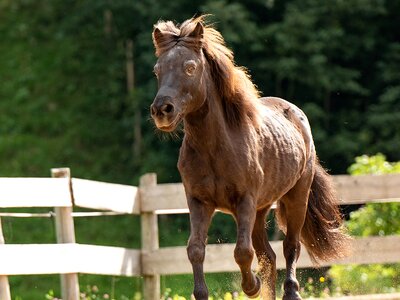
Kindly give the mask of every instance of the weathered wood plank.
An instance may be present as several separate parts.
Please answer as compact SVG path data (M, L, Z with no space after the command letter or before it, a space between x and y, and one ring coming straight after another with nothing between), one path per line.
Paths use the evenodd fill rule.
M359 176L339 175L333 176L333 180L337 189L339 197L341 200L341 204L360 204L368 202L381 202L394 201L398 202L400 198L400 174L386 174L384 175L365 175Z
M20 275L53 274L80 273L122 276L141 276L140 255L140 250L116 247L73 244L22 244L18 245L12 244L0 245L0 275Z
M147 253L159 250L158 216L152 211L150 212L141 212L141 235L142 253ZM154 274L143 274L143 294L145 299L152 300L156 300L160 299L160 275L156 273ZM151 190L157 186L157 177L155 173L151 173L145 175L140 178L140 183L141 199L144 199L142 193L144 191ZM143 267L143 260L142 265Z
M192 272L192 268L187 256L186 247L183 246L179 247L164 247L154 252L142 253L142 258L143 274L154 274L158 273L162 275L173 274L187 274ZM213 244L211 245L207 245L206 250L206 255L204 265L204 270L206 273L211 272L233 272L240 271L233 257L233 253L235 246L234 244Z
M140 255L140 250L128 249L116 247L73 244L41 244L21 245L8 244L0 246L0 275L49 274L80 273L131 276L141 276ZM357 263L387 263L398 262L400 255L400 236L390 236L386 237L372 237L355 240L355 251L351 257L333 263L342 264ZM186 255L186 247L169 247L142 254L143 274L178 274L191 273L191 267ZM205 263L205 272L226 272L239 271L233 257L234 244L221 244L217 245L208 245ZM280 269L284 267L281 242L273 242L272 246L278 257L277 265ZM305 251L303 251L298 264L300 268L311 267L312 265ZM256 260L252 266L256 269Z
M395 235L391 236L384 236L380 237L376 236L374 237L358 238L353 241L353 248L352 255L344 259L336 261L331 262L324 264L326 266L334 264L363 264L386 263L393 263L400 262L400 235Z
M75 205L86 208L106 210L130 214L140 214L140 206L138 194L138 188L134 186L110 183L81 179L73 178L72 181L73 196Z
M141 264L140 260L141 252L140 250L106 246L82 245L78 245L79 254L77 252L79 268L79 273L104 275L123 276L141 276Z
M70 206L70 200L68 180L60 178L0 178L0 207L47 207ZM138 214L140 211L137 187L131 186L73 178L73 192L76 205L89 208L108 210L125 213L133 213ZM333 177L342 204L355 204L367 202L399 201L400 195L400 174L389 174L380 176L370 175L360 176L338 175ZM187 213L187 207L184 189L182 183L160 184L153 188L143 189L142 194L142 212L171 213L167 210L175 210L179 213Z
M4 245L0 245L0 275L49 274L59 274L77 272L77 268L70 256L76 254L76 244L48 244L50 245L45 244L35 245L37 244L21 245L8 244Z
M400 201L400 174L390 174L386 175L374 175L356 176L342 175L332 176L336 187L341 204L360 204L368 202L396 202ZM142 194L142 212L148 212L154 211L159 214L176 213L186 213L188 210L184 188L181 183L175 183L171 184L160 184L152 188L143 189Z
M66 207L72 205L68 179L64 178L0 178L0 207L6 208L7 207Z
M72 215L72 207L56 207L55 210L56 215L55 218L55 224L57 236L57 243L75 243L75 236L74 221ZM68 300L79 300L80 296L79 286L78 275L77 273L70 273L66 274L61 274L61 284L62 298ZM69 187L71 191L71 183L70 168L55 168L51 170L52 177L57 178L67 178L69 182Z
M8 278L6 275L0 275L0 299L3 300L11 300L11 296L9 283ZM3 235L1 217L0 220L0 245L6 244L5 243L4 237Z
M354 239L353 254L349 257L338 261L321 263L321 266L328 266L334 264L355 264L378 263L391 263L399 261L400 253L400 236L388 236L386 237L371 237L358 239ZM151 253L143 253L142 257L144 274L154 274L158 273L162 275L191 273L191 267L186 255L186 247L169 247L160 249ZM207 245L206 253L206 257L204 265L205 272L235 272L240 270L233 259L234 244ZM281 269L285 268L285 261L283 255L283 247L281 241L270 242L272 247L277 256L277 268ZM302 250L298 263L298 268L314 267L306 251ZM253 262L253 269L257 268L256 258Z
M0 275L0 299L3 300L11 300L11 294L9 284L8 277L4 275Z
M182 209L188 209L186 201L186 197L183 185L182 183L173 183L169 184L159 184L150 188L141 187L141 208L142 212L147 212L167 210ZM163 212L168 213L168 210Z

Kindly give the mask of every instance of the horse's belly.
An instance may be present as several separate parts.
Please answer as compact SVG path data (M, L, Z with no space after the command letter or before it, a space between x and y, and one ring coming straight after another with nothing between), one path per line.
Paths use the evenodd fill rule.
M271 148L266 147L266 151L263 156L261 162L264 173L263 181L258 196L258 203L261 204L264 202L273 202L278 200L292 188L300 178L306 166L307 156L305 148L305 144L299 133L293 130L291 137L285 136L283 133L273 141ZM286 131L291 130L286 127Z

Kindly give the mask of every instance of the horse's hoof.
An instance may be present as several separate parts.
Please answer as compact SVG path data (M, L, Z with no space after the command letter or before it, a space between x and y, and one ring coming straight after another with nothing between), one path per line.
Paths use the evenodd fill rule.
M254 288L250 291L244 291L244 293L248 296L246 297L253 299L251 298L256 298L260 295L261 291L261 281L259 277L257 276L255 276L256 280L256 284Z
M288 293L285 293L282 299L283 300L302 300L302 299L299 293L297 292L292 292Z

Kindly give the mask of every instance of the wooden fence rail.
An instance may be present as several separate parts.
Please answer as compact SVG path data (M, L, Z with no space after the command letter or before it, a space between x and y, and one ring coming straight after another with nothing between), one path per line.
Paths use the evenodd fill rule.
M182 184L157 184L156 174L148 174L142 177L139 187L72 178L69 178L69 169L54 169L52 173L54 178L0 178L0 208L21 207L55 207L57 232L57 244L33 244L23 245L5 244L0 224L0 300L11 300L11 295L7 276L37 274L62 274L62 299L79 300L78 273L124 276L144 276L144 299L149 300L160 300L160 275L191 273L191 266L186 257L186 247L171 247L159 248L157 214L188 213L184 190ZM72 207L76 206L116 213L141 215L142 249L129 249L116 247L75 244ZM361 204L371 202L398 202L400 198L400 174L395 175L365 176L354 177L345 175L334 176L334 182L337 188L341 204ZM355 254L345 259L328 264L342 264L391 263L400 261L400 236L356 238L353 246ZM239 270L233 259L234 244L207 245L205 272L230 272ZM277 268L285 268L281 242L271 242L272 246L277 255ZM299 267L313 267L310 259L304 250L299 260Z

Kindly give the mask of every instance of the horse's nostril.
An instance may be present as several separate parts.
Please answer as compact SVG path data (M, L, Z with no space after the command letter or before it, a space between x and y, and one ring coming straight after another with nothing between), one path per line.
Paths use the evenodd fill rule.
M173 105L169 104L166 104L164 110L162 110L166 113L168 113L172 112L174 108Z
M154 117L161 117L166 116L174 112L174 106L172 103L169 99L169 97L156 97L156 98L153 103L150 107L150 112L153 118Z
M154 105L151 105L150 109L151 115L156 115L157 111L156 113L156 107L155 109Z
M164 104L161 108L161 112L163 115L167 115L172 112L173 112L174 108L174 106L173 105L168 103L169 104Z

